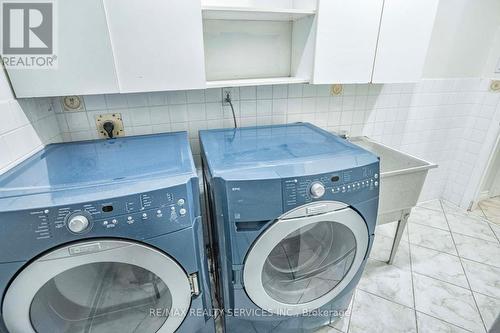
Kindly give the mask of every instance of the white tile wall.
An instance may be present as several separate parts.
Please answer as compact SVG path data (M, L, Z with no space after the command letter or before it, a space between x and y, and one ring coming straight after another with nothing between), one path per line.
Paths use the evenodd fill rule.
M330 96L330 87L326 85L313 86L301 84L232 88L231 93L239 126L249 126L307 121L329 130L348 132L350 136L365 135L395 148L439 164L439 168L430 172L420 200L426 200L441 197L463 206L471 195L466 194L480 182L473 174L480 173L481 164L479 156L489 141L487 133L492 124L492 120L499 111L498 94L487 92L488 80L472 79L454 80L427 80L413 84L365 85L345 85L341 96ZM63 141L71 141L97 138L95 127L95 116L101 113L118 112L122 114L126 135L134 135L183 130L188 131L196 161L199 162L198 130L232 126L233 121L229 106L222 106L222 89L208 89L204 90L84 96L86 111L78 112L62 112L59 98L52 98L52 104L57 116L42 112L48 101L44 99L21 100L20 104L29 116L35 114L33 129L37 129L38 139L43 143L58 140L57 136L50 137L56 123ZM5 147L0 141L0 154ZM16 104L11 96L9 102Z
M494 146L500 133L500 92L493 92L489 90L490 80L481 80L479 90L476 94L476 104L471 108L464 120L463 130L457 142L454 153L455 159L450 167L449 178L443 195L451 201L460 205L467 209L471 201L476 199L480 192L480 183L487 167L487 163L494 149Z
M12 167L43 147L43 145L61 140L61 131L57 123L51 100L46 98L36 99L24 99L16 100L13 95L5 75L3 71L0 71L0 174Z

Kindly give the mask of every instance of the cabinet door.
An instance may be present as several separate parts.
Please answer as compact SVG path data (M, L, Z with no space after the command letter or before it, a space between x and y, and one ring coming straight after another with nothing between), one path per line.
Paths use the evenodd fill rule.
M383 0L319 0L314 70L312 83L317 84L342 83L365 83L370 82L371 78L383 3Z
M120 89L121 93L147 91L172 90L205 88L206 84L204 66L203 41L201 7L200 0L104 0L113 48Z
M381 23L378 45L373 74L372 82L378 83L414 82L421 79L423 69L436 15L439 0L420 0L416 1L400 0L385 0Z
M57 18L57 25L54 30L55 45L57 45L54 51L57 56L57 69L7 69L8 73L17 97L33 97L114 93L118 92L118 86L111 47L102 0L66 0L58 1L54 14Z

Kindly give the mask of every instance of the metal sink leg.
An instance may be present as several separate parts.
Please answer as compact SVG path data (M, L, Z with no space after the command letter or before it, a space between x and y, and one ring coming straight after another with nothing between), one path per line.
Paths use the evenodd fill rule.
M390 257L387 263L392 264L396 255L400 242L409 218L411 210L403 210L401 216L400 220L398 220L398 223L393 243L391 251Z

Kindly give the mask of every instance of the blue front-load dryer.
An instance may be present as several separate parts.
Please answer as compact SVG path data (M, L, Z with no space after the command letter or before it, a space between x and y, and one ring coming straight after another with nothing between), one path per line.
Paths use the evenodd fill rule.
M67 333L184 332L214 332L208 274L203 241L199 199L199 186L186 132L50 145L0 177L0 287L2 326L10 333Z
M224 310L224 321L226 332L310 332L330 323L340 317L347 308L354 289L360 278L373 241L378 206L379 188L379 161L376 156L340 138L310 124L300 124L200 131L206 190L209 197L213 250L217 258L216 290Z

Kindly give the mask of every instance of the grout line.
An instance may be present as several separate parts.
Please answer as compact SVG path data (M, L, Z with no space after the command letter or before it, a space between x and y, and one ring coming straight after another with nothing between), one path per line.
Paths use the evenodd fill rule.
M364 292L379 298L397 305L402 306L408 309L414 310L415 312L415 317L417 321L417 313L421 313L433 318L451 325L465 330L469 332L471 332L471 331L460 326L443 319L415 309L413 309L405 305L392 301L373 293L373 292L366 291L358 288L360 290ZM417 328L417 333L418 331L418 326Z
M442 319L429 314L422 311L417 311L415 312L420 313L433 318L440 321L444 322L455 327L459 328L468 332L473 332L469 330L458 325Z
M435 277L424 274L418 272L414 272L414 274L425 277L426 278L432 279L443 283L449 284L456 287L464 289L470 291L474 291L471 289L469 289L466 287L452 283L448 281L443 280ZM465 273L464 271L464 275L465 277Z
M410 221L408 222L412 224L416 224L418 225L432 228L444 231L451 232L451 230L447 229L438 228L438 227L431 226L417 222L412 222L414 221L410 222Z
M459 255L459 261L461 265L463 271L473 299L476 307L476 309L482 322L486 332L488 329L486 325L482 314L480 310L475 296L473 291L468 277L462 261L462 259ZM458 254L458 251L455 240L453 235L454 234L450 232L453 243ZM448 219L445 213L445 218L450 228ZM443 207L443 211L445 210L441 201L441 206Z
M457 250L457 254L453 254L448 252L446 252L425 246L418 244L414 243L410 241L409 244L432 250L442 253L451 255L457 257L458 257L481 264L496 268L500 268L499 266L497 266L472 259L462 256L458 253L458 249L455 250ZM496 246L496 241L487 240L455 232L455 234L457 234L461 236L470 238L488 243L495 244ZM415 223L412 224L417 224L421 226L432 228L443 231L447 231L446 230ZM448 231L452 236L453 237L454 232ZM453 238L453 241L456 248L456 245ZM373 259L376 260L378 259Z
M494 299L500 301L500 298L498 297L497 297L490 295L483 293L485 292L480 292L472 290L473 293L476 294L482 295L482 296Z
M408 244L409 260L410 269L410 273L412 289L413 308L414 312L416 329L417 333L419 332L418 325L417 315L416 308L415 286L414 282L412 257L411 246L412 245Z
M349 332L350 330L351 321L352 317L354 314L354 310L355 300L357 291L357 287L354 291L352 300L350 313L351 311L351 313L348 320L348 323L346 332Z
M359 290L374 296L383 300L399 306L405 307L406 309L415 310L414 308L407 306L409 305L402 304L398 302L393 301L395 300L388 299L372 292L370 291L365 290L360 288L356 288Z

